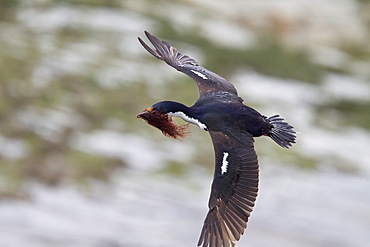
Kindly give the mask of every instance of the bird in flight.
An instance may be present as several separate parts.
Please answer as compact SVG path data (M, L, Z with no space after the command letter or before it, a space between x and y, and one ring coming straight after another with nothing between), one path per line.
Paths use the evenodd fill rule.
M278 115L267 117L262 115L254 109L243 104L243 99L239 97L237 91L233 85L225 79L201 66L193 59L178 52L176 48L145 31L145 35L155 48L151 48L139 37L139 41L146 50L155 57L166 62L170 66L192 78L198 87L198 98L193 106L189 107L177 102L169 101L158 102L137 115L138 118L142 118L149 124L161 130L164 135L176 139L187 135L187 125L178 126L172 121L172 117L179 117L189 123L197 125L203 130L208 131L213 142L215 157L215 169L208 206L209 210L206 216L200 235L198 246L207 247L226 247L235 246L235 242L239 240L245 229L250 215L253 209L258 192L259 170L257 155L254 149L254 137L268 136L283 148L288 148L295 142L296 136L292 126L287 123Z

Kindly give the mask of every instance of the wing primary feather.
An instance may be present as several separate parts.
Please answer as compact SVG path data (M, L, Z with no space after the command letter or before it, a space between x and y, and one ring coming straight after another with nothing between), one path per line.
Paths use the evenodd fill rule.
M254 205L254 201L251 201L236 194L234 194L232 199L238 200L241 204L242 202L242 205L247 205L251 207L255 206Z
M237 92L234 86L229 82L225 79L213 72L206 69L206 68L199 66L197 61L190 57L179 52L176 48L172 46L167 42L159 39L149 33L150 32L145 31L145 35L154 47L154 48L149 47L140 37L138 39L141 45L151 54L155 57L166 62L169 65L192 78L196 83L198 87L199 97L211 92L226 92L234 95L234 100L240 102L243 100L237 96Z
M243 193L243 191L241 189L237 188L235 194L236 195L244 198L250 201L255 201L256 199L256 195L249 195L245 193Z
M258 172L256 169L256 172L250 173L242 173L241 177L249 179L253 179L258 180ZM238 168L238 171L242 171L242 170Z
M240 228L246 228L247 224L246 224L245 220L248 216L246 215L245 214L243 218L242 218L236 215L236 213L232 210L226 210L225 213L231 217Z
M205 233L204 238L203 247L208 247L210 238L208 226L205 230L204 235Z
M251 191L247 188L244 188L243 186L239 186L235 189L237 190L235 191L240 193L244 196L248 196L248 197L256 199L256 198L258 195L258 193L256 192Z
M241 177L239 181L243 186L246 186L257 187L258 183L258 180L256 180L248 178Z
M229 234L231 234L227 226L226 227L226 223L222 220L220 223L220 232L222 232L222 236L221 234L223 245L229 247L232 242L232 236Z
M220 242L221 242L224 247L225 245L225 247L230 245L230 241L228 236L224 237L225 234L227 234L227 231L226 230L223 222L220 222L220 224L218 224L217 229L219 233Z
M231 218L227 217L228 215L223 215L226 216L225 218L224 216L224 221L228 228L234 239L237 240L239 239L239 235L240 233L238 229L236 227L236 222L234 222Z
M169 45L169 44L160 40L154 36L149 33L150 32L145 31L145 34L149 40L154 46L158 51L162 58L163 59L166 53L168 54L170 53L165 51L168 51L167 45Z
M218 223L211 221L213 222L210 222L208 226L209 226L208 229L210 237L209 240L210 238L209 242L209 246L217 246L215 245L216 243L216 236L214 232L214 228L213 230L215 224L216 224Z
M200 237L198 241L197 246L201 246L204 241L204 239L206 228L204 224L201 231Z
M138 38L138 39L141 45L151 54L155 57L159 59L161 59L161 56L155 51L150 47L139 37Z
M220 241L222 237L222 232L219 231L218 226L220 223L218 219L217 222L216 221L212 228L212 233L211 233L214 240L214 245L209 245L212 246L219 247L223 246L221 244L222 242Z
M243 187L244 189L253 193L257 193L258 191L258 186L257 188L255 184L254 184L251 186L246 185L242 184L244 185L240 185L237 187Z
M230 204L239 211L244 213L245 215L249 216L250 214L251 211L252 213L252 208L248 207L246 208L240 207L240 203L239 205L235 200L230 200L229 203Z
M250 215L248 214L244 211L237 208L232 204L230 203L229 202L226 206L229 211L233 212L233 214L237 215L235 216L241 219L244 219L248 217Z
M195 66L199 64L193 59L186 55L181 54L175 47L171 46L168 42L164 41L161 40L150 34L149 32L145 31L145 34L150 42L151 42L155 49L150 48L141 38L138 38L141 45L151 54L155 57L159 59L164 61L173 67L177 69L182 66L187 64Z
M228 244L229 242L229 238L226 227L223 221L220 221L218 225L217 231L219 232L220 240L221 240L222 246L229 246ZM225 244L226 242L226 245Z
M232 236L236 239L239 234L239 232L237 228L235 227L238 225L237 222L233 221L235 220L226 213L229 211L227 211L225 206L223 204L220 208L220 216L224 221L228 227L228 228L232 234Z

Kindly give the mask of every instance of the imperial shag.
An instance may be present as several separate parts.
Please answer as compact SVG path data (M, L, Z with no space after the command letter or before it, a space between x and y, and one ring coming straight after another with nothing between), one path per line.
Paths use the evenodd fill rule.
M186 126L177 126L172 120L172 116L180 117L187 122L198 125L201 129L209 132L213 143L215 155L215 168L209 203L209 211L205 219L197 246L210 247L224 247L235 246L235 241L239 240L245 229L257 197L259 177L259 169L257 157L254 147L254 137L265 136L269 137L282 147L289 148L296 139L294 128L277 115L267 117L262 115L254 109L243 104L234 86L225 79L201 66L193 59L179 52L167 42L160 40L149 33L145 32L147 37L154 47L152 50L142 39L138 38L140 43L150 54L189 76L196 82L199 93L199 97L192 107L188 107L180 103L169 101L158 102L136 116L145 120L153 126L161 130L165 135L173 138L184 137L186 133Z

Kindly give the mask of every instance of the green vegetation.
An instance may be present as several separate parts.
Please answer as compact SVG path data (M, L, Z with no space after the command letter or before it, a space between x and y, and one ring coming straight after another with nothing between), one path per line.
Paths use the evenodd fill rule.
M367 44L344 44L340 46L340 49L344 52L349 55L354 59L363 60L368 61L370 58L370 47L367 46Z
M175 161L171 161L166 164L166 166L159 170L159 173L162 174L164 173L167 174L174 176L179 176L177 177L184 175L187 171L188 167L189 168L187 164L185 164Z
M48 184L57 184L67 179L72 179L78 183L84 183L91 178L107 181L110 175L116 168L125 166L125 162L117 159L79 152L74 149L72 145L74 138L79 134L99 129L106 128L108 121L113 118L118 118L126 122L133 121L137 112L136 104L145 100L132 97L133 92L139 96L145 85L143 84L133 84L129 89L124 86L116 88L105 88L99 85L91 74L82 75L60 74L54 75L51 81L36 81L35 84L42 83L37 86L31 82L33 71L44 55L38 50L36 35L26 31L27 45L24 46L22 40L14 43L1 40L0 45L3 49L0 52L0 120L0 130L3 149L12 142L21 143L22 149L18 158L14 158L0 155L0 179L1 185L0 196L16 196L22 189L24 182L35 180L44 182ZM67 34L71 38L64 41L69 43L71 39L77 39L78 35Z
M228 48L219 46L200 36L196 29L191 32L180 32L174 29L168 21L164 20L160 20L161 24L160 34L157 34L164 39L171 40L180 40L185 43L193 44L203 52L206 60L203 66L225 77L230 76L238 68L251 68L256 71L268 75L278 77L295 79L303 81L316 83L320 82L324 71L320 66L310 62L308 55L305 51L296 49L288 49L285 45L280 42L273 36L260 36L256 46L252 47L247 47L243 49L237 48Z
M67 3L77 5L95 6L110 7L120 7L122 1L116 0L56 0L53 2L60 3Z
M123 40L122 34L107 30L103 31L85 28L75 25L63 26L49 33L35 31L17 20L16 11L20 6L34 3L18 0L0 0L0 100L0 143L7 146L14 142L20 144L20 153L12 157L0 151L0 196L21 196L24 182L37 180L54 186L66 180L85 185L92 179L106 182L115 170L126 166L127 161L79 151L73 146L76 136L92 133L99 130L114 130L125 134L138 132L150 135L159 134L150 127L138 129L136 114L159 100L174 100L190 105L197 99L197 88L190 78L179 74L178 79L170 82L164 82L160 86L166 88L153 90L153 85L139 77L136 81L129 80L124 75L112 85L102 85L97 75L103 70L114 66L119 67L119 61L159 63L159 61L150 60L149 55L131 57L120 50ZM184 30L177 29L171 21L150 10L151 4L166 3L162 1L147 1L148 13L141 12L156 24L156 36L169 41L182 51L181 46L185 44L194 46L203 53L204 60L203 66L216 72L226 78L230 78L237 69L250 69L270 76L295 79L307 82L319 84L327 69L311 62L306 51L288 47L274 36L260 35L257 44L253 47L235 48L220 46L203 37L197 28ZM338 101L317 107L317 113L322 117L329 111L335 111L342 115L346 125L356 125L370 130L369 102ZM213 150L207 134L194 129L192 144L197 145L197 150L191 162L213 167ZM69 63L60 58L63 54L84 51L88 43L99 49L98 56L93 55L82 62L82 69L74 72L63 70L64 63ZM123 9L125 1L92 0L42 1L42 8L65 4L91 8L105 7ZM366 61L370 59L368 44L360 45L344 45L339 48L355 60ZM286 157L280 149L276 149L276 158L289 164L294 160L301 160L297 163L306 168L315 168L317 161L291 152ZM184 173L186 165L171 160L160 172L178 176ZM164 63L161 68L165 70L171 70ZM338 68L344 73L350 73L344 68ZM138 69L129 67L126 71ZM156 93L161 92L160 99Z
M370 101L361 101L359 102L347 100L336 101L328 104L327 105L323 105L318 108L318 114L321 116L325 116L329 111L334 111L341 116L341 123L347 126L354 125L362 127L370 131Z
M14 16L14 13L16 9L20 2L20 0L0 0L0 21L5 20L12 20Z

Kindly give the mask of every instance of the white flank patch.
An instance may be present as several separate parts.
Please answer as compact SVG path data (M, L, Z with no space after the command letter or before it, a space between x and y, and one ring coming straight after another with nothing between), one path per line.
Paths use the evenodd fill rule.
M192 118L186 115L182 112L179 112L171 113L171 111L168 115L170 116L179 117L183 119L184 121L197 125L203 130L207 130L207 126L199 121L199 120Z
M227 158L229 155L229 153L225 152L223 154L224 156L223 157L221 169L221 174L223 174L227 172L228 164Z
M193 70L191 70L193 73L204 79L208 79L205 75L197 71Z

